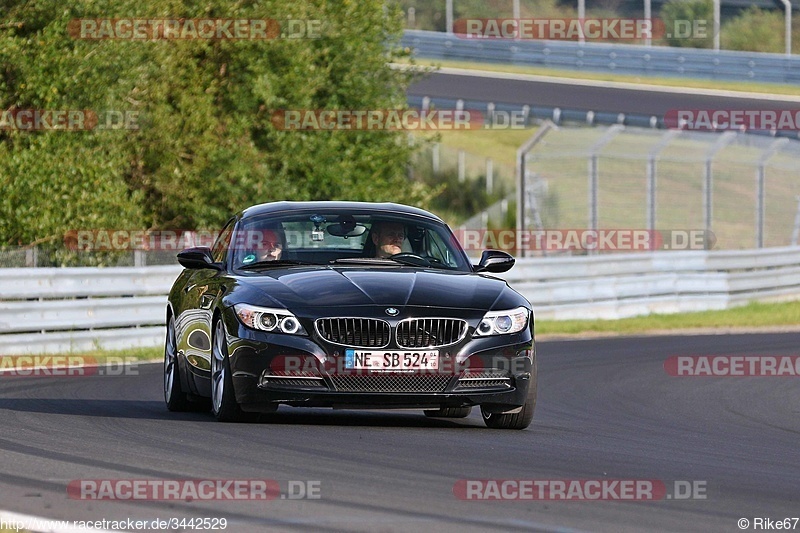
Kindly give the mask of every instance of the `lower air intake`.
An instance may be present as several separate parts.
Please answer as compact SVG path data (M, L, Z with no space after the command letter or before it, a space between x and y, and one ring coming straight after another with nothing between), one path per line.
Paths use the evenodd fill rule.
M368 375L354 375L350 376L344 375L332 376L333 383L337 391L344 392L387 393L430 393L443 392L452 376L445 375L385 375L372 374Z

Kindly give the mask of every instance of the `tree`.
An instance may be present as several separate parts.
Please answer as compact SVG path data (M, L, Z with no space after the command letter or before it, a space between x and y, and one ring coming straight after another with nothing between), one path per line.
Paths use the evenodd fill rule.
M779 53L783 53L785 49L784 14L779 11L765 11L755 7L751 7L723 26L721 37L721 44L724 49ZM800 49L800 44L795 41L792 47L796 54Z
M713 0L668 0L663 6L660 13L665 27L665 39L670 46L696 48L711 48L713 44L713 34L714 30L713 17ZM694 29L696 25L705 29L705 36L694 35ZM692 37L686 37L686 32L691 33Z
M406 107L405 92L411 75L387 65L405 53L398 46L402 23L398 9L386 9L383 0L283 2L177 2L172 0L100 2L82 0L65 7L59 0L8 2L0 34L0 106L4 109L85 109L97 111L102 120L104 110L137 115L139 130L101 131L0 131L0 244L18 244L61 236L66 230L80 228L137 228L186 229L219 227L233 212L254 203L288 199L340 199L400 201L425 206L428 198L424 184L408 182L405 170L413 149L402 131L278 131L269 120L276 109L393 109ZM295 19L321 21L321 38L258 40L84 40L70 36L69 27L74 18L148 18Z

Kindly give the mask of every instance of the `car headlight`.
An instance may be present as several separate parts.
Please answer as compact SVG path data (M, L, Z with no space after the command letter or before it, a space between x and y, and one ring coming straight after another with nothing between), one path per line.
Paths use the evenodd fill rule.
M527 325L529 313L528 309L524 307L519 307L511 310L495 311L491 311L486 313L476 329L474 336L478 337L516 333L524 329Z
M255 306L247 304L235 304L234 307L236 314L241 322L248 327L253 329L271 332L280 333L302 335L307 335L296 316L286 309L268 308Z

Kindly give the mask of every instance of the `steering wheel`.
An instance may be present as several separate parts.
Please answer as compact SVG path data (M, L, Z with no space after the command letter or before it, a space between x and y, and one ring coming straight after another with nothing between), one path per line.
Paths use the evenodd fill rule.
M427 258L417 254L409 252L400 252L402 253L395 254L390 257L393 259L410 259L416 262L419 262L421 266L432 266L431 261Z

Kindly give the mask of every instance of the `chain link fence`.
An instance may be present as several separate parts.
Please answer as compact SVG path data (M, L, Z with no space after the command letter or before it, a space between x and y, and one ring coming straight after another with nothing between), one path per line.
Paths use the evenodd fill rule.
M639 229L664 232L705 230L712 240L707 245L716 249L742 249L796 245L800 231L800 141L739 132L716 133L650 129L618 125L607 127L586 127L564 124L547 132L526 156L526 192L532 201L525 201L525 230ZM468 228L492 228L501 224L500 203L467 221Z
M475 154L467 150L457 148L439 143L430 143L421 146L415 156L412 167L412 174L416 176L421 173L432 177L434 182L440 177L449 173L454 173L460 182L479 180L488 195L498 194L502 195L514 187L514 176L515 170L513 165L488 157Z
M797 245L800 237L800 141L738 132L717 133L651 129L617 125L607 127L563 125L549 129L526 155L525 230L599 230L710 231L714 238L707 246L716 249L743 249ZM515 229L516 194L514 168L502 162L443 145L432 144L420 150L411 174L427 173L429 180L457 180L456 195L449 202L472 196L474 202L461 205L461 215L448 211L447 205L434 210L460 229ZM176 264L176 250L131 250L82 252L54 243L29 247L0 247L0 267L105 266L136 266ZM481 190L483 206L474 203Z

